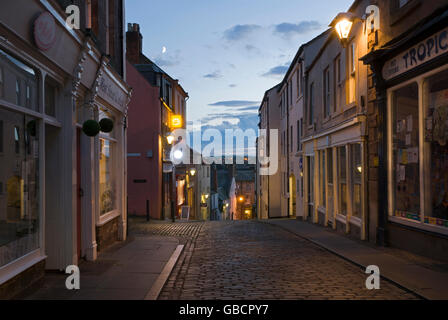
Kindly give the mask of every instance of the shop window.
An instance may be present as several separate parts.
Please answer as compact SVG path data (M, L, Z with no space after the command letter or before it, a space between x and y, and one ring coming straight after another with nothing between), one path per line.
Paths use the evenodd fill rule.
M397 90L393 94L393 156L394 160L393 165L395 183L394 184L395 205L394 214L396 216L418 221L420 221L420 197L419 152L419 105L418 86L416 82Z
M338 148L338 167L339 185L338 189L339 203L339 214L343 215L347 215L347 159L346 148L347 147L343 146Z
M39 146L37 124L35 119L20 113L0 109L1 126L0 135L1 140L5 139L0 169L2 199L0 199L0 268L39 248Z
M331 148L327 149L327 161L326 165L327 169L327 175L328 175L327 179L328 185L327 189L328 195L328 201L327 205L328 213L330 220L332 221L334 205L334 199L333 178L333 151Z
M426 201L424 222L427 224L448 227L448 125L448 71L444 71L428 79L425 83L424 92L427 118L426 125L425 163L426 167L424 172L429 173L425 175L427 188L426 193Z
M320 184L320 200L321 198L320 204L324 207L326 207L326 167L325 154L325 150L321 150L323 151L320 151L320 155L319 159L320 161L319 168L320 174L319 178Z
M353 210L352 215L356 217L361 218L362 215L361 202L362 170L361 144L357 143L351 145L351 153L350 151L351 159L350 163L352 175L352 184L353 206Z
M38 112L37 95L32 95L32 89L37 87L38 79L34 70L28 65L22 62L1 50L0 51L0 97L13 104L20 106L24 106ZM30 102L26 101L27 98L26 93L26 86L30 86Z
M48 79L46 79L45 84L45 114L49 116L56 117L56 86Z
M116 209L116 192L114 163L114 159L115 143L109 140L101 138L100 141L99 169L99 184L100 206L100 214L103 215L112 211Z
M308 175L307 173L308 181L308 203L313 204L314 202L314 157L307 157L308 164Z

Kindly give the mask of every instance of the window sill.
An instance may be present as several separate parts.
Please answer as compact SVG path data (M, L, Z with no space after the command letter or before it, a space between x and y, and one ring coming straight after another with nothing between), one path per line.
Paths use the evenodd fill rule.
M394 223L401 224L406 226L424 231L436 233L444 235L448 235L448 228L430 225L420 222L422 221L417 221L404 218L401 217L389 216L389 221Z
M346 216L340 214L336 214L336 220L344 224L348 223L347 222L347 220Z
M96 225L99 227L103 226L117 217L121 215L120 214L117 208L116 210L100 215L99 220Z
M350 223L356 226L361 227L362 223L362 222L361 218L357 218L359 217L352 216L351 218L350 216Z

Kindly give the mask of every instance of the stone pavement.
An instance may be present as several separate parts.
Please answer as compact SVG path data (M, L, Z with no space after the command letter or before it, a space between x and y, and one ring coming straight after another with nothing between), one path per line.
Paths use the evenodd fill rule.
M356 264L365 268L369 265L376 265L380 268L380 272L382 276L410 290L427 299L448 299L448 265L439 262L409 254L404 255L401 251L388 248L371 247L366 243L352 240L342 235L336 233L326 228L297 220L285 219L264 221L263 222L278 226L310 241Z
M161 236L131 236L125 243L118 243L101 253L97 261L93 262L81 262L80 267L80 290L66 290L65 281L68 275L61 273L47 273L43 282L37 288L32 288L21 298L39 300L143 300L152 289L162 271L180 243L177 238Z
M185 250L170 278L163 289L159 299L213 300L280 299L288 300L307 299L313 300L324 299L419 299L415 295L386 280L381 280L381 290L366 290L365 283L367 277L365 270L337 256L306 240L275 226L255 221L225 221L223 222L208 222L203 224L198 236L190 241L190 247Z

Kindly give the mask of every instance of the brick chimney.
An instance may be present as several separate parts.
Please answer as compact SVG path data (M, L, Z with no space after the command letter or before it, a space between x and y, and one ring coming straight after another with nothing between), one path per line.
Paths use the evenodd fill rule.
M126 33L126 39L127 51L126 55L128 60L131 64L140 64L140 56L142 52L142 46L143 38L140 32L140 28L139 24L135 23L128 23L128 30Z

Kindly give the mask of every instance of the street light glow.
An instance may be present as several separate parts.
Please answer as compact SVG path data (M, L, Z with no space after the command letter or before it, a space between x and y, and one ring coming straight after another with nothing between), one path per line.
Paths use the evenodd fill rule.
M174 158L177 160L178 160L182 159L183 155L183 152L180 150L176 150L173 154Z

